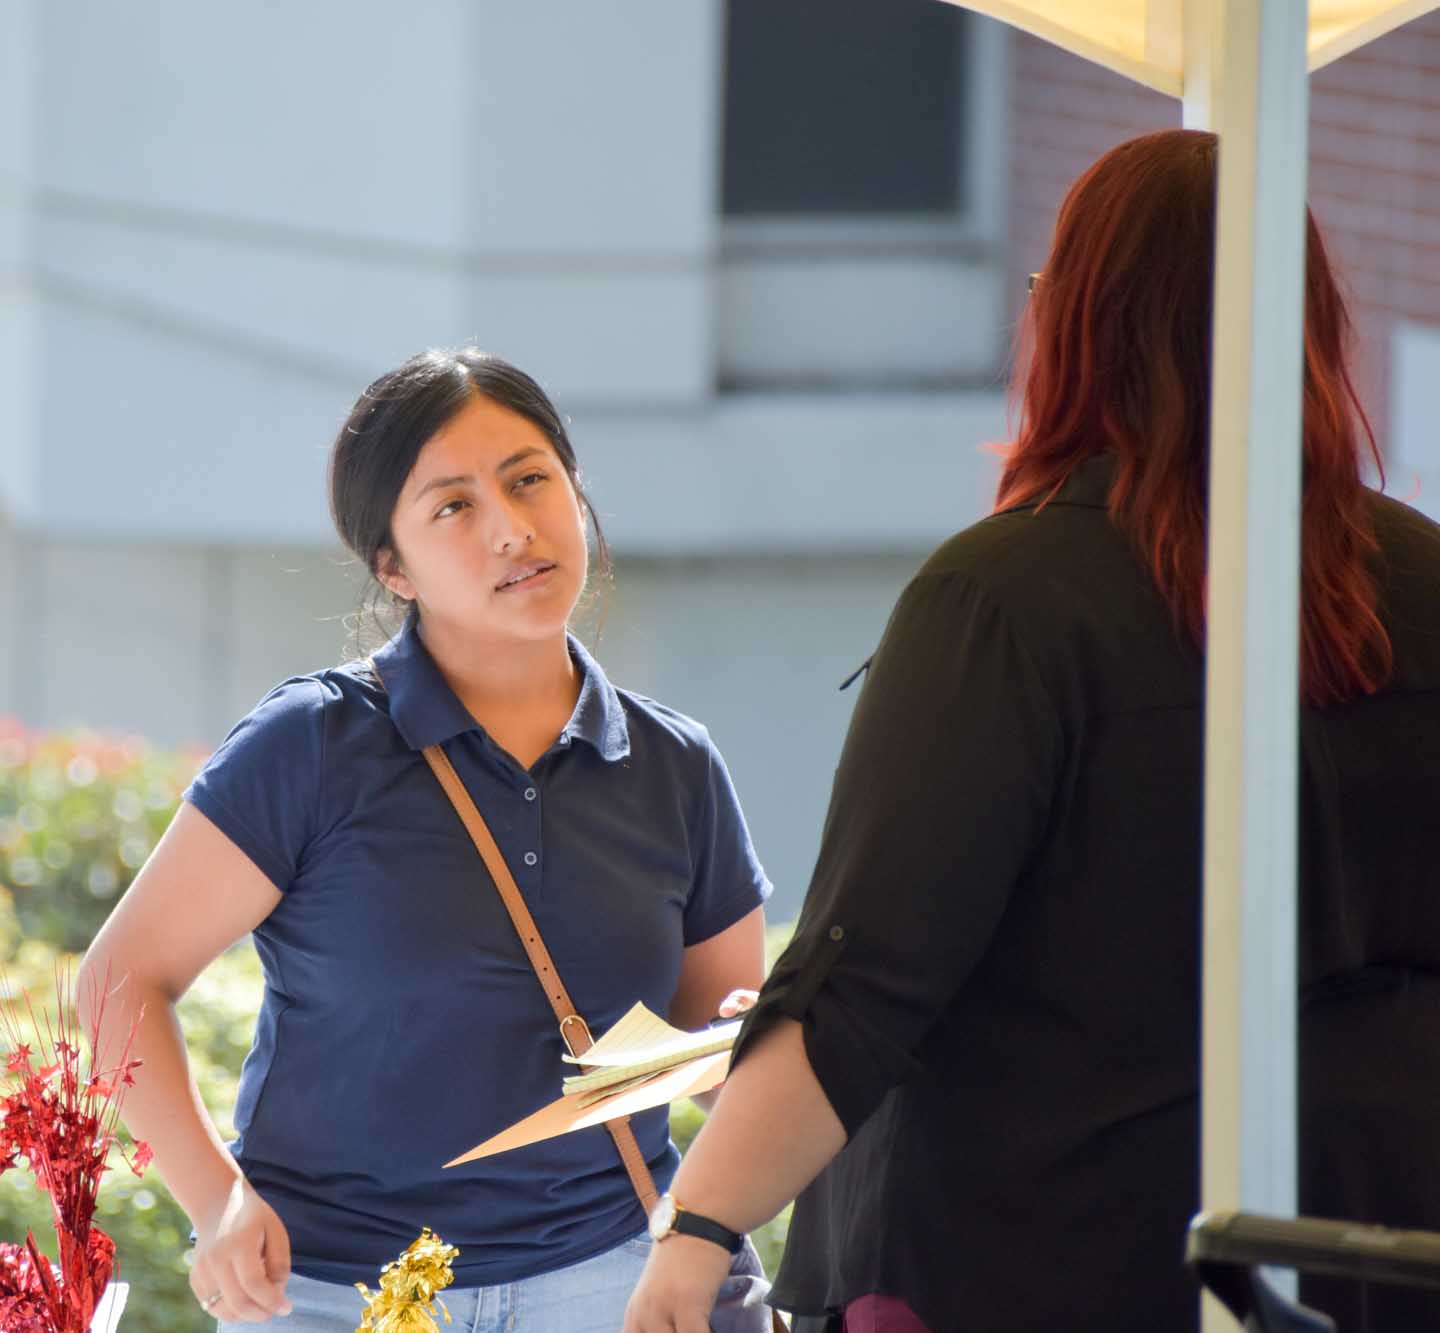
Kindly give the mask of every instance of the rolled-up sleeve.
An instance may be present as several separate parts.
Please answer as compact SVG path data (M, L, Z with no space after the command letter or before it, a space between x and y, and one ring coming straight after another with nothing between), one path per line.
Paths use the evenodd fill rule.
M771 974L736 1046L735 1061L782 1015L801 1021L809 1063L849 1136L853 1134L893 1086L920 1070L917 1049L983 957L1016 883L1043 836L1063 759L1063 730L1046 683L1003 606L965 574L941 570L919 574L899 600L872 663L846 739L836 777L814 874L793 940Z

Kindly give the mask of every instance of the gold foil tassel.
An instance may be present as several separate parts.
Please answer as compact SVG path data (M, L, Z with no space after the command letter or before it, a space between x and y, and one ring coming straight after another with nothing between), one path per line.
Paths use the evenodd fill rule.
M439 1326L435 1318L437 1305L447 1324L451 1322L451 1315L436 1294L454 1282L451 1264L460 1251L426 1229L397 1259L385 1264L380 1273L380 1290L373 1293L362 1283L354 1284L368 1304L355 1333L438 1333Z

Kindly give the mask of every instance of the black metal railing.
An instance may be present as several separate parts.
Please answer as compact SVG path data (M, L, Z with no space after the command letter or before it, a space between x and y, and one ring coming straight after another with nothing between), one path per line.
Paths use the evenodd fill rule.
M1187 1238L1186 1260L1202 1284L1223 1302L1248 1333L1336 1333L1336 1325L1327 1315L1304 1307L1277 1293L1258 1270L1267 1267L1289 1268L1302 1273L1421 1288L1440 1289L1440 1233L1394 1230L1378 1226L1309 1218L1283 1219L1239 1212L1202 1213L1192 1221Z

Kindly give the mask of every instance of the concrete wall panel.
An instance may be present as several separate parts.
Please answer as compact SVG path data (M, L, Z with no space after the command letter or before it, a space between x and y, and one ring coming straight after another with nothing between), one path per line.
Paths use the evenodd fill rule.
M567 253L617 257L649 254L695 256L711 247L718 180L718 78L723 58L720 0L627 0L601 5L576 4L566 0L529 0L524 4L473 5L469 10L467 143L473 155L471 214L473 244L488 250L521 254Z
M468 74L461 0L415 0L401 8L324 0L298 5L272 0L231 7L156 0L132 7L82 0L43 7L43 185L59 194L177 212L188 217L245 219L320 233L454 247L464 242L464 165L472 135L456 112Z
M26 544L20 628L28 643L15 689L25 721L44 727L83 725L113 731L138 731L164 743L204 740L208 730L204 696L221 647L208 590L212 574L202 553L177 546L31 540Z
M119 312L50 299L45 304L37 489L48 529L59 536L161 538L185 542L320 542L326 538L324 466L327 449L344 416L353 390L316 378L306 367L239 359L228 350L158 326L142 327Z
M718 290L718 352L721 375L752 387L814 383L853 387L888 382L902 385L994 382L1000 358L999 338L1006 307L999 269L992 261L913 256L877 259L833 258L727 260Z
M225 616L229 668L224 690L216 692L211 734L222 735L280 680L335 665L349 657L349 618L358 606L362 581L338 552L286 549L236 551L229 554L229 600Z
M273 364L327 379L349 399L376 375L418 349L462 337L462 271L457 260L411 248L297 244L245 226L191 227L89 207L51 205L41 209L38 263L43 289L60 302L96 307L128 325L165 330L176 339L221 350L239 366ZM132 336L117 325L116 338Z
M33 479L31 465L32 416L35 366L33 358L33 308L29 280L31 237L30 196L36 116L36 0L0 0L0 505L18 518L28 514L33 504Z
M770 554L917 552L928 548L989 510L998 476L998 462L985 445L1006 438L1005 404L999 393L949 394L817 394L730 396L703 413L634 415L576 412L571 431L591 492L616 548L627 554L765 553Z
M1394 329L1390 347L1391 375L1391 455L1387 470L1387 492L1415 506L1440 521L1440 325L1401 324Z

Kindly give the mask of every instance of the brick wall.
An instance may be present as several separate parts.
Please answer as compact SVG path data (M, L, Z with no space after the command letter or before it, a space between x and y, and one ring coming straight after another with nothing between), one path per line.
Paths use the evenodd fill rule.
M1365 402L1384 446L1388 342L1395 322L1405 320L1440 326L1440 11L1410 23L1318 72L1311 81L1310 198L1349 289L1360 338L1358 363ZM1010 290L1023 295L1025 274L1043 266L1056 209L1068 185L1098 155L1130 136L1180 124L1180 102L1146 89L1036 39L1016 33L1012 112L1011 228Z

